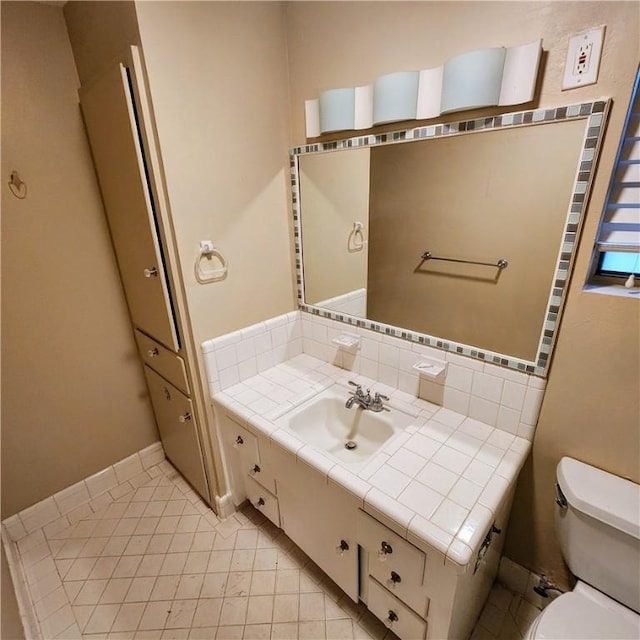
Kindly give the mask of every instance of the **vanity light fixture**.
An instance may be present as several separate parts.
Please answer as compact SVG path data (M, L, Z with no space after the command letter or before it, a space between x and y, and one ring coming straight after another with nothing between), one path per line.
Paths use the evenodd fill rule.
M482 107L514 105L533 101L543 41L537 40L526 44L507 48L501 47L480 49L455 56L439 67L431 69L391 73L378 77L372 84L351 88L334 89L323 92L318 99L305 101L306 129L307 138L314 138L326 133L343 130L362 130L381 124L409 120L434 118L442 114Z

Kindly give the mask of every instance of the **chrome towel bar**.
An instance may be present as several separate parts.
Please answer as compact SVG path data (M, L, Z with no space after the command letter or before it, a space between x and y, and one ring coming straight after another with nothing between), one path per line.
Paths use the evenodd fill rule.
M504 259L500 259L495 263L484 262L451 258L433 256L430 252L426 251L421 256L422 261L431 260L436 260L454 262L458 263L471 264L495 267L499 269L504 269L508 266L508 262Z

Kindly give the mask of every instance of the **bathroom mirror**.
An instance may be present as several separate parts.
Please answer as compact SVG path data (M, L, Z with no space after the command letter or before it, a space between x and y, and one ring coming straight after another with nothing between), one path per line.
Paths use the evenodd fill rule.
M290 150L299 305L305 311L537 375L546 375L608 109L608 100L550 109L528 111L302 146Z

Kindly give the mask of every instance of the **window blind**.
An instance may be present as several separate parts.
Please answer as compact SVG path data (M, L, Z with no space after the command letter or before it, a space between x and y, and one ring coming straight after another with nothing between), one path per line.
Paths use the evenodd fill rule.
M640 247L640 93L639 89L640 79L640 69L637 74L625 123L618 151L597 241L597 246L600 251L638 251Z

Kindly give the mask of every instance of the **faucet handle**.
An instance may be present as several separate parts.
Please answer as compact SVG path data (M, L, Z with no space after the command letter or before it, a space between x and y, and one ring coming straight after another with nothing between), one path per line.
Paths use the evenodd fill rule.
M356 391L355 392L356 395L362 395L362 386L359 384L353 381L349 380L348 383L348 384L356 387Z
M370 407L373 411L378 412L385 410L385 411L389 411L389 409L383 405L383 401L387 401L390 399L387 396L376 392L373 400Z

